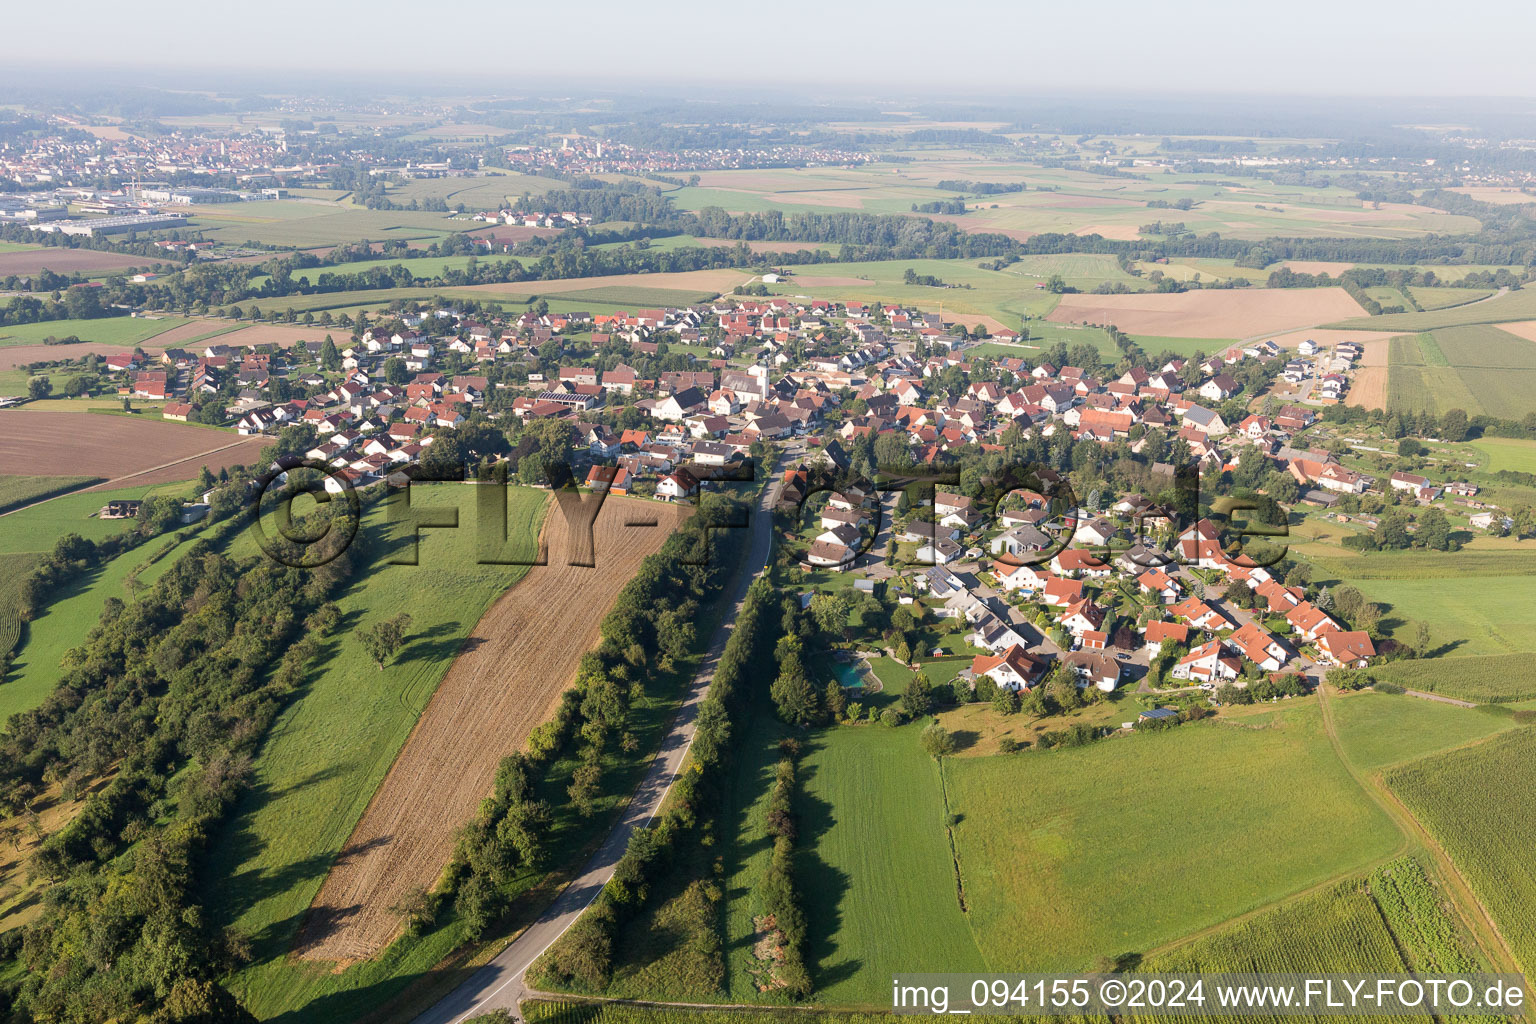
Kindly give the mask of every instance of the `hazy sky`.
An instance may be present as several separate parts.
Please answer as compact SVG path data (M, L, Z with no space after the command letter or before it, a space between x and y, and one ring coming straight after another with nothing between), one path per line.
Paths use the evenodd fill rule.
M197 0L167 0L151 5L74 0L63 23L49 4L19 4L6 15L15 41L37 32L27 63L66 61L84 66L383 73L456 79L483 73L488 84L540 83L540 92L592 82L756 82L767 96L788 83L878 94L994 92L1000 95L1118 89L1300 94L1536 96L1536 1L1492 0L1471 5L1432 0L1335 0L1328 2L1096 0L1086 3L1030 0L705 2L701 0L580 0L507 4L490 0L377 0L364 4L284 0L237 6Z

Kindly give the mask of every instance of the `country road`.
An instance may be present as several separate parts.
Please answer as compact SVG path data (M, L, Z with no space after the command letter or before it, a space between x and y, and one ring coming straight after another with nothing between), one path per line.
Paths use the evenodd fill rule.
M752 536L730 596L732 610L724 616L675 719L651 765L620 819L600 848L550 906L514 942L441 1001L415 1019L415 1024L450 1024L499 1009L516 1011L527 990L523 978L529 966L575 922L583 910L595 899L610 878L635 829L647 826L657 813L682 765L694 735L697 713L750 585L767 564L771 546L772 515L782 482L775 480L765 487L751 519Z

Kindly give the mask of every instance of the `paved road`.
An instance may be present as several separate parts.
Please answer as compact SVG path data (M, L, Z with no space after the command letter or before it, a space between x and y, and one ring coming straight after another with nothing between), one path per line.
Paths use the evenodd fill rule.
M529 966L571 926L609 880L634 831L649 824L661 806L692 742L699 704L703 701L749 585L766 565L770 549L773 511L782 482L776 480L765 488L751 521L752 539L732 595L734 610L724 618L671 728L646 775L614 829L578 875L534 923L506 949L434 1007L416 1018L415 1024L449 1024L500 1009L516 1010L527 991L523 978Z

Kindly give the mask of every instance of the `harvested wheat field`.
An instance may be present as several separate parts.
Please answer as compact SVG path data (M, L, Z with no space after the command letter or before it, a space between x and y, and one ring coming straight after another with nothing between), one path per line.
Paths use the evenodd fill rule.
M210 339L210 343L249 347L269 344L287 348L301 341L323 341L328 333L338 340L338 347L345 347L345 330L334 327L327 328L319 326L305 327L270 324L256 324ZM216 329L218 322L210 322L209 330Z
M1346 405L1370 409L1385 409L1388 374L1388 367L1384 365L1363 366L1355 371L1345 398Z
M181 346L201 337L235 327L230 322L219 320L194 320L172 328L148 339L138 346L148 352Z
M1339 287L1308 289L1258 289L1198 290L1181 293L1138 293L1119 295L1063 294L1056 308L1047 317L1051 322L1113 324L1126 333L1166 337L1207 338L1251 338L1362 315L1365 311Z
M1006 325L992 316L980 314L963 314L951 313L946 316L954 322L962 324L969 328L973 328L979 325L985 325L989 332L993 332L1010 329Z
M1468 186L1448 189L1449 191L1456 192L1482 202L1500 205L1515 205L1536 203L1536 194L1525 192L1512 188L1489 186Z
M57 475L63 466L72 474L107 478L102 488L132 484L153 484L194 479L203 465L215 472L224 467L257 462L261 449L272 440L257 436L248 437L159 419L158 414L144 414L153 418L66 412L32 411L25 408L0 412L0 471L17 475Z
M536 566L493 605L472 631L329 874L310 911L298 943L304 959L343 962L374 956L388 944L401 928L401 918L389 910L412 888L432 886L450 855L455 830L473 816L481 800L490 794L499 759L521 748L534 728L546 719L574 677L581 656L596 642L600 620L645 557L654 552L692 509L614 496L605 501L593 530L595 569L564 564L570 532L565 516L552 507L540 540L549 553L549 565ZM659 523L659 528L626 527L629 521Z
M1525 321L1512 323L1502 323L1497 325L1499 329L1530 341L1536 342L1536 321Z
M1071 233L1080 236L1098 235L1105 238L1130 241L1140 238L1138 227L1134 225L1100 224L1090 224L1076 229Z
M78 271L88 275L108 273L133 267L150 267L164 262L151 257L128 255L120 253L58 247L41 248L0 253L0 277L34 274L46 269L62 275Z

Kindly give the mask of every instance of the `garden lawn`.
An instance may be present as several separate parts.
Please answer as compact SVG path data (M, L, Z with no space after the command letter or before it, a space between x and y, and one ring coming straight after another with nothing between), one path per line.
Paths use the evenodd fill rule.
M1101 740L1086 747L949 761L950 809L961 817L955 830L971 921L983 953L994 970L1081 970L1098 957L1148 949L1258 907L1386 855L1401 845L1400 834L1355 783L1330 747L1313 701L1295 701L1282 710Z

